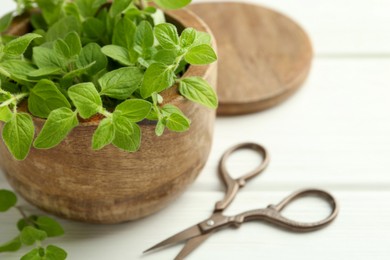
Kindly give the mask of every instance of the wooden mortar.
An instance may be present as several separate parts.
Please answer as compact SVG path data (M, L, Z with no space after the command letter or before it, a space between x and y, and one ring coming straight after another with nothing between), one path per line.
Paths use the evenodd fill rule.
M32 149L25 161L15 161L1 139L0 144L0 166L12 187L29 202L46 211L65 218L92 223L118 223L141 218L161 210L181 194L196 178L206 163L211 147L215 117L215 111L211 110L187 100L178 94L177 88L174 87L163 93L164 102L178 106L192 121L190 131L183 133L175 133L166 130L162 137L155 136L155 123L141 122L142 142L140 150L135 153L127 153L110 145L99 151L92 151L91 146L92 136L99 122L98 121L84 122L74 129L68 137L57 147L49 150ZM180 27L190 27L211 33L207 25L191 12L187 10L166 12L170 21L175 23ZM207 80L212 86L216 86L217 74L217 63L206 66L190 66L184 77L200 76ZM26 34L28 24L24 19L13 25L10 31L15 34ZM43 127L44 119L33 118L38 131Z

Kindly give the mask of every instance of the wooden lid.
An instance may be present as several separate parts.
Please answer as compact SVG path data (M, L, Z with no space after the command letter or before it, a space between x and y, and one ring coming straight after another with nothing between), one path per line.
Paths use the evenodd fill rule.
M218 115L234 115L245 114L259 111L269 108L282 102L297 90L303 83L309 72L313 53L311 43L305 31L292 20L279 13L261 6L250 4L217 2L219 3L209 3L195 4L188 7L207 23L213 32L217 41L219 57L218 94L220 101L220 106L218 110Z

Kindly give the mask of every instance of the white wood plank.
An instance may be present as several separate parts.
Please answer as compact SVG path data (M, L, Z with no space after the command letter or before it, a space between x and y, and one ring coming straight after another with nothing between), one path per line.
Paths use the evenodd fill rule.
M248 0L247 2L259 4L278 10L294 19L309 32L315 47L316 53L322 56L333 55L365 55L389 56L390 52L390 33L387 26L390 22L389 10L390 12L390 2L386 0L359 1L353 0L345 0L341 1L335 0L322 1L302 0L285 0L281 1L269 0ZM209 0L193 0L193 2L213 2ZM227 0L233 2L238 0Z
M390 192L351 192L337 191L333 193L341 203L341 212L336 222L324 229L313 233L299 234L288 232L257 222L244 224L240 229L225 230L214 235L192 254L188 259L296 259L310 260L315 259L322 260L333 259L337 260L354 259L374 259L387 260L390 254L388 243L390 236ZM120 260L133 259L172 259L180 250L182 245L175 246L146 256L141 256L142 251L163 239L208 217L215 201L221 198L222 192L188 192L170 207L156 215L136 222L110 226L96 226L63 221L67 234L62 238L55 239L51 242L66 248L69 253L69 259L105 260L110 259ZM265 192L250 192L243 190L229 212L233 214L246 210L266 206L269 202L276 203L291 191ZM301 207L296 205L288 209L288 216L298 220L316 220L326 215L328 208L326 204L313 199L302 201ZM15 211L0 215L1 230L0 243L17 234L13 226L18 216ZM0 259L17 259L14 254L3 254ZM310 206L310 210L303 206Z
M319 186L340 189L390 189L390 165L388 159L390 155L390 104L388 100L390 90L388 86L390 71L390 60L377 59L359 60L350 60L316 59L311 75L303 88L284 104L265 112L246 116L222 118L217 118L213 149L208 164L192 189L199 191L219 185L216 175L216 169L220 157L227 148L235 144L246 141L253 141L261 143L268 147L272 157L269 168L251 189L269 190L289 188L296 188L300 186ZM253 156L241 156L240 160L230 166L233 172L242 172L241 168L247 165L253 165L257 158Z

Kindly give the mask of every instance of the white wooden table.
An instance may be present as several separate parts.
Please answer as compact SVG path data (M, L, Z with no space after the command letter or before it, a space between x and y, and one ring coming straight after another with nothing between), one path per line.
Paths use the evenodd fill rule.
M180 250L182 246L175 246L153 254L142 256L142 251L170 235L209 216L214 203L223 196L223 188L216 175L217 162L223 151L232 145L245 141L259 142L267 146L272 156L270 167L263 175L247 185L228 212L233 214L245 210L264 206L276 202L296 189L307 187L316 187L326 189L333 193L341 203L341 211L337 221L327 228L317 232L305 234L289 233L258 222L248 223L238 230L227 230L216 234L191 255L189 259L296 259L304 260L347 259L390 259L390 28L390 2L386 0L330 0L324 1L302 0L260 0L254 1L281 11L298 21L311 35L316 52L311 75L301 90L284 104L265 112L247 116L217 119L213 149L207 165L194 185L179 199L169 207L158 214L136 222L111 226L88 225L61 220L66 230L66 236L52 241L69 251L69 259L95 260L154 259L172 259ZM286 216L304 220L314 220L323 217L329 210L325 203L314 199L307 199L287 209ZM16 211L0 215L0 243L16 235L15 220L19 217ZM255 164L257 156L248 152L236 157L230 166L237 173ZM12 8L12 0L2 0L0 14ZM15 259L22 254L0 254L0 259ZM0 174L0 188L9 188L4 177ZM23 203L27 209L37 212L33 207Z

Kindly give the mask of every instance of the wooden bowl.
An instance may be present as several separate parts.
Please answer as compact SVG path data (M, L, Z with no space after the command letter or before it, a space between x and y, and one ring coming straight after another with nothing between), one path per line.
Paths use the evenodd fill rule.
M97 127L98 122L90 122L82 123L56 148L48 150L38 150L33 148L25 161L18 161L14 160L1 140L0 143L0 165L12 187L28 201L40 208L56 215L75 220L93 223L117 223L137 219L159 211L180 195L196 178L206 163L211 147L215 117L215 111L203 107L187 100L178 94L176 86L163 93L165 102L178 106L192 121L190 131L183 133L177 133L166 131L163 136L157 137L154 132L155 124L146 122L141 124L142 134L142 144L140 150L135 153L128 153L120 150L110 145L99 151L94 151L90 148L93 133ZM210 32L209 28L196 16L191 11L181 10L167 13L171 20L184 27L192 27L198 30ZM217 64L212 65L196 67L191 65L184 76L200 76L216 87L217 71ZM27 26L21 26L22 21L10 30L15 33L19 33ZM44 120L33 118L38 130L42 128Z

